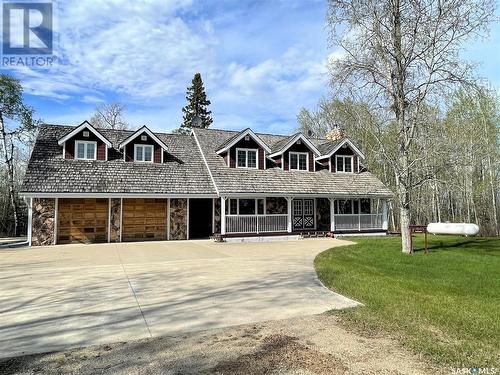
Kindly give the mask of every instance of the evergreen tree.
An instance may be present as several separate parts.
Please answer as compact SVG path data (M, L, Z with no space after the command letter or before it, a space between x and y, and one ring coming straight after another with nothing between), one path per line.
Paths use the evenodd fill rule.
M192 81L192 85L188 87L186 99L188 100L188 104L182 109L183 113L183 122L181 126L177 131L181 133L188 133L192 127L203 128L208 128L213 121L211 113L207 108L211 103L207 98L201 75L200 73L196 73ZM193 122L193 118L199 117L199 120Z

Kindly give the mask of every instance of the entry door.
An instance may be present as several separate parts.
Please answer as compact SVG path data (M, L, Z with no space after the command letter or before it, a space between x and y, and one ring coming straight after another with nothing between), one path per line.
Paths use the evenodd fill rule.
M298 230L310 229L314 229L314 199L295 199L292 201L293 229Z

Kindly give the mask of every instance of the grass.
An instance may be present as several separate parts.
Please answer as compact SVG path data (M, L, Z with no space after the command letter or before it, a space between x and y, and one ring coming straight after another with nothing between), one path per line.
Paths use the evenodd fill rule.
M393 237L377 238L355 238L356 245L334 248L319 254L315 260L317 274L324 284L335 291L362 302L365 306L339 312L348 326L365 331L382 331L396 337L406 346L425 355L440 365L463 367L500 367L500 238L470 238L429 235L429 254L417 250L413 256L400 253L400 238ZM415 248L423 248L423 236L419 235L415 237Z

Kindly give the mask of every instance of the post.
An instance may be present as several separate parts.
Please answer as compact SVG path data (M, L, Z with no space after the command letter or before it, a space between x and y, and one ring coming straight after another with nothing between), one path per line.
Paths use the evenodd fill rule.
M225 213L226 209L226 197L222 197L221 195L221 235L225 235L226 233L226 215Z
M190 198L187 198L187 205L186 222L186 238L188 241L190 236L189 229L189 212Z
M28 241L28 246L32 246L32 212L33 198L30 197L29 199L28 208L28 227L27 231Z
M383 219L382 225L382 229L384 230L388 230L388 214L387 199L383 200L382 207L383 210L382 215L382 221Z
M57 244L58 226L58 199L56 196L55 200L55 204L54 219L54 233L53 244L55 245Z
M167 225L166 223L167 229L166 227L167 240L170 240L170 198L167 198Z
M359 197L357 201L358 207L358 231L361 231L361 211L360 200Z
M287 232L290 233L292 232L292 197L285 197L287 201Z
M330 222L331 226L330 227L330 231L333 233L335 230L335 216L334 205L335 201L334 198L329 198L330 204Z

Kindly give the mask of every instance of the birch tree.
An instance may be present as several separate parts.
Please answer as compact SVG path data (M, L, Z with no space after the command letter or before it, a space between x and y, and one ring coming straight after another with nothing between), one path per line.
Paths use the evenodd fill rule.
M333 88L336 95L348 95L369 104L373 110L378 111L386 120L380 126L395 126L397 133L397 149L395 153L386 152L386 144L373 133L394 176L402 240L402 252L410 253L411 192L423 182L413 180L412 169L421 161L414 151L414 140L421 124L422 108L432 100L438 100L439 96L459 84L474 84L473 65L462 59L460 54L466 43L475 38L487 36L488 28L494 17L495 2L491 0L380 0L330 0L327 20L330 30L331 45L341 50L332 61L330 67Z
M17 79L5 74L0 74L0 136L1 148L5 170L7 190L8 192L8 200L12 210L12 217L14 225L13 235L19 236L19 201L16 189L16 173L15 157L19 150L16 146L16 142L22 142L29 138L28 133L33 133L38 123L33 121L33 109L25 104L22 96L23 90L21 84Z

